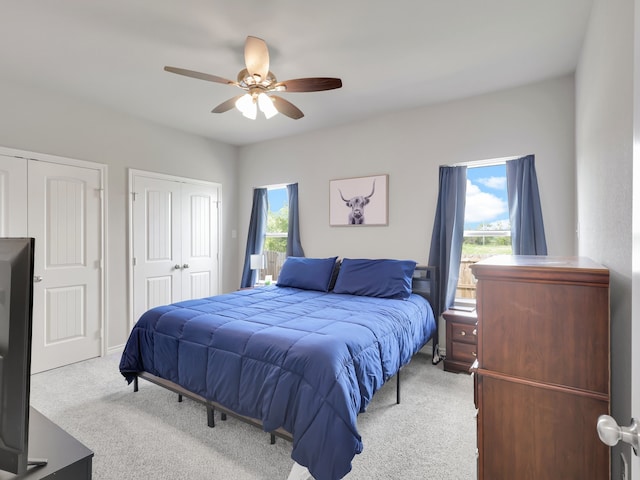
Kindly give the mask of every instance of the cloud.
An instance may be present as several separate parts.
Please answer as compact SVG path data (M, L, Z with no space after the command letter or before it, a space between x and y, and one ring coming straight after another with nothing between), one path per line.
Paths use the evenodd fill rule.
M481 178L477 179L477 182L489 188L503 191L506 190L506 176L497 177L493 176L486 178Z
M508 215L508 207L507 202L488 192L484 192L476 185L467 180L466 202L465 209L465 223L478 223L484 221L491 221L501 216Z

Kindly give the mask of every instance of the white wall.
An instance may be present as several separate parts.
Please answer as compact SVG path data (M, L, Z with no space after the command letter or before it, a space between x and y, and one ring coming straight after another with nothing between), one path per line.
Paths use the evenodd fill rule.
M633 346L640 346L640 168L633 168L632 202L632 287L631 346L630 370L631 380L631 412L637 415L640 410L640 349ZM639 165L640 161L640 32L640 0L634 0L634 21L633 104L633 157L632 164ZM632 479L640 480L640 457L631 454Z
M633 168L632 202L632 275L631 336L630 340L632 344L630 362L631 390L630 411L637 415L640 410L640 348L633 348L640 345L640 168ZM633 104L633 157L632 164L639 165L640 161L640 31L640 0L634 0L634 21ZM640 457L630 454L632 475L633 480L640 480Z
M595 0L576 76L576 146L577 204L579 228L578 254L593 258L610 269L611 311L611 332L612 414L621 425L628 425L631 417L630 405L631 373L631 317L632 227L633 124L634 12L633 0ZM620 444L612 450L612 478L620 478L619 454L624 451L629 462L631 453L627 446ZM640 478L640 472L635 472L634 478Z
M244 252L254 186L298 182L302 244L307 256L385 257L414 259L420 263L427 262L438 188L438 165L534 153L535 157L550 255L570 255L575 253L574 90L573 76L567 76L523 87L424 108L389 114L354 124L240 148L239 199L240 253ZM389 173L389 226L328 227L329 180L333 179Z
M0 86L0 146L108 164L108 252L108 294L107 345L112 350L124 344L128 336L127 281L127 167L222 183L222 254L223 292L237 288L239 281L237 270L237 241L231 239L231 230L237 229L236 193L237 173L237 148L170 129L53 93L5 83Z

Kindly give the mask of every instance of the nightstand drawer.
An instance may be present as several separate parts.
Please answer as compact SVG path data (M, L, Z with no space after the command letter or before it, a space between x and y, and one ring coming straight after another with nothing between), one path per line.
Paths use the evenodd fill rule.
M451 341L451 353L447 352L447 356L451 355L451 358L456 360L456 361L468 363L471 365L477 358L477 346L474 344Z
M451 322L451 340L454 342L461 342L466 343L477 344L477 326L475 325L456 323L458 322Z

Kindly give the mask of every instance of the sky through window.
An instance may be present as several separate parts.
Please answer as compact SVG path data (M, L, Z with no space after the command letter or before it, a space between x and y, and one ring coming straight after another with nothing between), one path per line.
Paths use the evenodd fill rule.
M506 170L505 164L467 168L467 185L464 230L479 230L483 224L497 225L502 224L504 229L508 229L509 216L507 199Z

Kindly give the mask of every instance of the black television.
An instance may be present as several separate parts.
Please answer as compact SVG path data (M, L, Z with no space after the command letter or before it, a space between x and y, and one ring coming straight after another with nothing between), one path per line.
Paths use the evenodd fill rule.
M0 238L0 470L18 474L25 473L29 465L28 452L32 325L34 257L35 240L31 238Z

